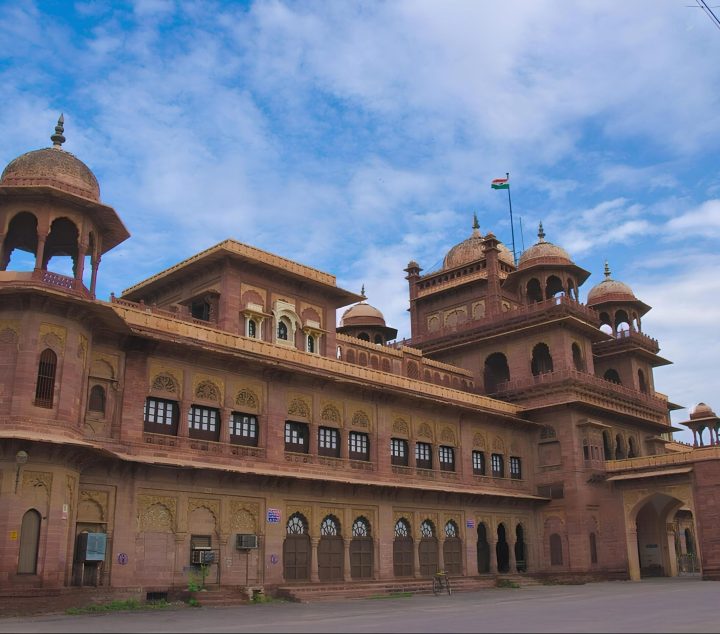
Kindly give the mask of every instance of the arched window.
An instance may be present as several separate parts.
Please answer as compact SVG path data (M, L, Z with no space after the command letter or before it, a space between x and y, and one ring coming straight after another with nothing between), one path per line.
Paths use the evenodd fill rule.
M405 518L401 518L396 523L394 529L393 554L393 571L395 576L400 577L411 577L414 572L414 564L415 552L413 542L411 535L411 528L409 523Z
M645 377L645 375L642 369L638 369L638 380L639 388L642 393L647 393L648 391L647 383Z
M257 337L257 325L255 320L251 319L249 320L248 321L248 337L255 338Z
M420 529L422 538L431 538L435 537L435 528L433 524L430 520L424 520L421 524Z
M338 520L333 516L329 515L321 522L320 532L321 536L336 536L340 534L340 528Z
M618 310L615 314L615 326L618 336L625 336L629 333L630 329L630 318L625 310Z
M510 374L507 359L504 354L497 352L488 356L485 361L484 368L484 386L486 394L491 394L497 391L498 387L502 382L507 382L510 378Z
M281 318L282 319L278 322L277 333L277 339L282 340L288 341L288 333L289 331L288 326L285 320Z
M375 344L384 345L385 342L384 341L382 335L378 334L376 334L374 338L374 342Z
M526 293L527 299L529 303L535 303L543 301L543 295L541 286L539 280L533 277L527 284L526 289Z
M336 353L336 357L338 360L342 360L343 357L342 350L341 346L337 346Z
M299 513L295 513L289 518L287 523L286 530L288 535L302 535L307 533L307 522L304 517L304 516Z
M516 524L516 539L514 548L515 552L516 566L518 572L525 572L527 569L527 549L524 540L524 530L522 524Z
M559 566L563 565L562 541L560 535L556 533L552 533L549 538L550 554L550 563L554 566Z
M405 538L410 537L410 526L408 522L403 517L396 522L394 530L394 534L395 538Z
M531 370L533 375L537 376L541 374L553 372L553 363L549 348L545 343L539 343L533 348L531 366Z
M638 454L636 445L635 440L632 436L628 440L628 458L632 458L637 456Z
M585 371L585 365L581 350L579 345L574 342L572 346L573 365L576 370L581 372Z
M370 340L368 333L364 332L362 332L358 334L357 338L361 340L369 342Z
M603 378L606 380L616 384L621 385L621 380L618 372L615 369L611 368L604 373Z
M307 338L307 352L311 353L315 353L315 339L312 335L308 335Z
M454 521L450 520L445 524L445 534L446 538L457 538L459 535L457 524Z
M610 317L607 312L601 312L599 316L601 324L600 329L604 333L612 335L614 331Z
M18 566L17 570L18 574L37 574L37 568L38 552L41 523L41 515L36 509L30 509L23 516L21 525L18 562Z
M612 460L613 458L611 437L609 431L605 430L602 435L603 436L603 440L604 460Z
M94 385L91 389L88 401L88 410L104 414L105 412L106 396L105 389L99 385Z
M370 525L367 519L361 516L357 518L354 522L352 526L352 537L371 537L371 532Z
M36 387L35 405L39 407L52 408L53 404L54 390L57 362L57 355L51 349L47 348L41 353L39 362Z
M616 440L615 459L624 459L626 456L624 437L620 434L616 434Z
M553 297L560 296L565 294L562 282L556 275L552 275L548 277L546 284L546 299L549 299Z

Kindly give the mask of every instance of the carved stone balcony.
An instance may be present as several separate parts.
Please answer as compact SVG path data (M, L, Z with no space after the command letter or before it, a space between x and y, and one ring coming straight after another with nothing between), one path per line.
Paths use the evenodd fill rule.
M0 285L13 286L25 286L32 287L43 286L85 298L91 298L90 292L81 281L64 275L44 270L36 270L26 272L4 271L0 271Z
M426 352L445 347L446 340L451 340L454 344L470 338L475 339L511 331L516 327L522 327L564 317L574 317L594 328L598 329L599 337L606 338L599 330L600 324L599 316L595 310L565 296L561 296L540 302L518 307L509 311L476 320L469 320L452 327L443 327L436 331L419 334L400 343L417 347Z

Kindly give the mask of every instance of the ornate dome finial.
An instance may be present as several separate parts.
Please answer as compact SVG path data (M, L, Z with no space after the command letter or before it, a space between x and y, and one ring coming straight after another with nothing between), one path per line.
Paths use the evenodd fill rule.
M471 235L475 237L479 237L481 236L479 228L479 224L478 220L477 215L476 213L473 213L473 218L472 233Z
M62 112L55 127L55 134L51 135L51 140L54 146L60 148L66 139L64 135L64 116Z
M365 286L363 282L361 289L361 291L360 295L361 295L363 299L365 299L367 298L365 292Z
M539 242L545 242L545 234L542 223L541 221L539 224L538 232L538 236Z
M610 278L611 273L608 262L606 259L604 269L604 274L606 278Z

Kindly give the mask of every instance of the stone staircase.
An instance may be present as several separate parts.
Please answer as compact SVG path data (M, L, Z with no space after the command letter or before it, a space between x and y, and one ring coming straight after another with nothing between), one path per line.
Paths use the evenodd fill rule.
M293 601L308 602L349 599L374 598L389 598L396 595L425 595L432 594L432 578L417 579L341 582L322 584L290 585L280 586L274 590L273 595ZM514 583L521 587L527 586L542 585L535 579L522 575L486 575L471 577L450 577L452 592L470 592L497 587L498 580L506 580L507 584Z

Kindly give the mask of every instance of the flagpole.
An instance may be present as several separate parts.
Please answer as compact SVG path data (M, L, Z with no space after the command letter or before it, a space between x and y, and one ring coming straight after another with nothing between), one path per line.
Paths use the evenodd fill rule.
M511 230L513 253L514 263L517 267L517 261L515 244L514 227L512 211L511 197L510 192L509 175L506 171L506 176L508 180L508 196L510 216L511 226Z

